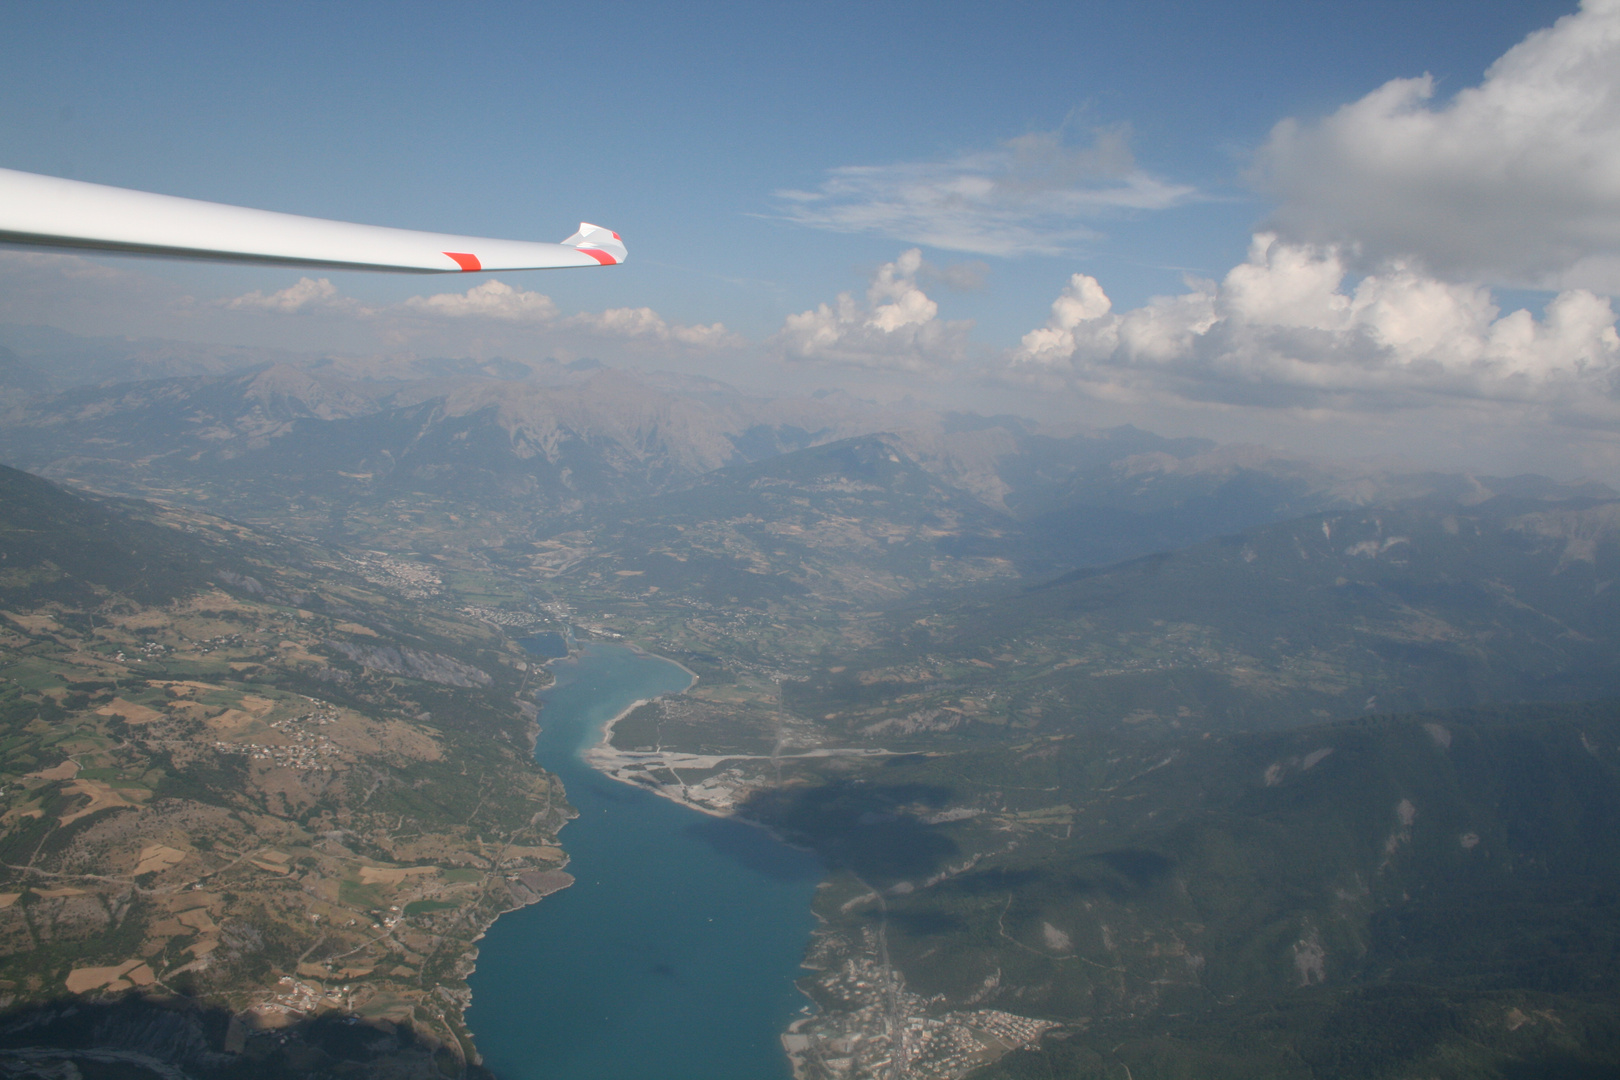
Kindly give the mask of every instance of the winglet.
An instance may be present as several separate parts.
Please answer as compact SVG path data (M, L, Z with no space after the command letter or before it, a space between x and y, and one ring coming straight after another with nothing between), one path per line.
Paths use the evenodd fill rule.
M605 266L626 262L627 250L618 234L610 230L582 222L577 233L563 241L563 245L573 247L597 260Z

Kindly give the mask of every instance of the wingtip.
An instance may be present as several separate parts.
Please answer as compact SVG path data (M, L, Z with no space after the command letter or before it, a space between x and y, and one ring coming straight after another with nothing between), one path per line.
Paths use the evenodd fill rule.
M618 233L608 229L582 222L577 232L563 241L564 245L573 247L588 255L604 265L611 265L626 262L627 250Z

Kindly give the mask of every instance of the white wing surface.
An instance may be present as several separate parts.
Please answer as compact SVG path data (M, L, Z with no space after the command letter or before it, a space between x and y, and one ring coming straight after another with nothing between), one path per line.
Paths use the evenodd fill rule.
M25 245L67 250L94 250L242 262L425 273L491 271L612 265L626 261L626 249L616 232L588 224L559 244L449 235L333 221L182 198L0 169L0 245Z

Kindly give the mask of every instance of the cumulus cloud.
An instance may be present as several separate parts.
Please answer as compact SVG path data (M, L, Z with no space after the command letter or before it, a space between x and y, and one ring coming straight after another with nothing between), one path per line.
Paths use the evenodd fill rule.
M462 293L445 293L407 298L400 306L403 310L416 314L455 319L482 318L507 322L546 323L557 316L557 307L548 295L516 288L491 278Z
M581 313L561 321L560 326L587 330L600 335L648 339L700 347L735 347L744 343L744 339L728 330L722 323L692 326L668 323L650 307L608 309L599 313Z
M1344 253L1337 247L1287 243L1264 233L1254 238L1248 259L1218 282L1191 280L1187 294L1156 298L1140 308L1117 313L1097 279L1076 273L1054 303L1047 324L1026 334L1010 361L1015 372L1056 374L1104 393L1170 396L1235 404L1310 407L1383 407L1449 398L1553 404L1595 416L1620 416L1620 339L1611 302L1584 289L1565 290L1549 303L1541 319L1522 309L1503 315L1483 286L1444 282L1397 261L1349 285Z
M487 280L461 293L444 293L411 297L395 305L372 307L342 293L330 280L303 278L293 285L274 292L255 291L219 303L226 309L281 314L317 313L347 315L362 319L384 319L403 315L440 320L492 320L509 323L548 323L558 315L556 305L547 295L515 288L495 279Z
M1010 140L993 149L966 153L945 161L835 168L815 191L778 190L784 218L803 225L843 233L868 233L941 249L988 255L1063 254L1098 236L1086 222L1123 212L1165 209L1196 198L1196 189L1163 181L1138 168L1130 151L1125 128L1099 131L1090 147L1068 147L1059 133L1033 133Z
M1283 200L1274 221L1291 239L1358 244L1369 258L1414 257L1439 274L1545 288L1583 288L1620 295L1620 0L1585 0L1579 11L1528 37L1491 65L1480 84L1460 90L1448 103L1436 104L1433 77L1396 79L1318 122L1284 121L1274 129L1256 164L1259 182Z
M328 313L364 315L370 312L358 300L342 295L329 279L311 279L303 276L292 286L270 293L257 290L224 302L225 307L232 310L257 311L279 314Z
M561 317L551 297L491 279L463 291L414 296L395 304L371 307L343 294L327 279L301 278L296 284L272 293L254 292L219 303L225 309L283 315L318 313L345 316L396 343L430 333L456 333L457 326L483 334L510 326L506 333L615 339L670 344L706 349L732 349L747 343L720 323L691 326L669 322L651 308L619 308Z
M821 304L815 309L788 316L774 341L786 359L802 361L829 361L868 368L927 371L966 357L972 322L948 322L938 319L938 305L918 287L917 276L924 266L920 249L910 249L893 262L882 265L870 281L864 305L847 292L839 295L834 304Z

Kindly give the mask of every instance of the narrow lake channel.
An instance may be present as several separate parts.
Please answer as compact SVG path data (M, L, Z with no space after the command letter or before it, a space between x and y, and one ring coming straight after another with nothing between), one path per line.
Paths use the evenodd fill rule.
M486 1065L504 1080L777 1080L790 1074L778 1036L807 1002L793 986L811 929L810 906L822 868L812 856L777 842L760 829L710 817L596 773L578 755L599 738L603 725L636 701L686 689L691 677L677 665L627 648L592 644L551 665L557 682L543 693L536 758L561 778L578 816L560 834L577 883L538 904L500 917L481 943L468 1021Z

